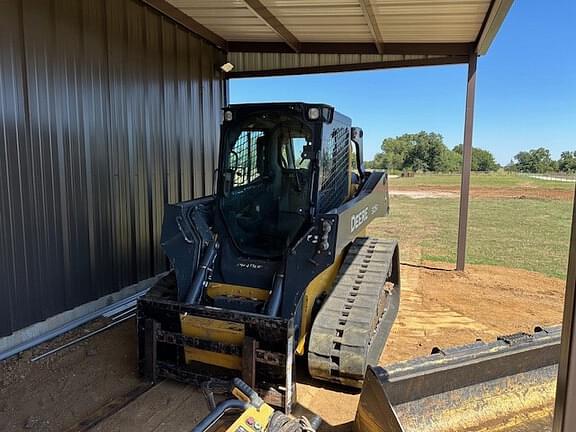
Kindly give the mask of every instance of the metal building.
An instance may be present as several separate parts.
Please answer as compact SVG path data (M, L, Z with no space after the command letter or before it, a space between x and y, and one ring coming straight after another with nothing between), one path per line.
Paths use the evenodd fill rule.
M139 0L78 1L74 0L31 1L7 0L0 7L0 296L0 338L32 324L99 298L102 305L113 300L109 295L167 269L159 243L164 203L184 200L211 192L212 173L215 165L221 108L225 92L219 65L225 61L226 53Z
M388 1L380 0L3 0L0 4L0 297L0 352L19 340L29 339L138 290L137 283L167 269L158 241L164 203L210 193L216 154L221 107L226 101L226 79L238 77L329 72L449 64L468 64L464 160L457 268L464 266L475 81L477 56L487 52L513 0ZM567 430L573 423L573 413L565 408L575 401L576 351L574 311L576 300L576 224L573 228L555 430ZM219 67L228 60L237 67L225 76Z
M0 351L135 292L138 283L166 270L166 263L158 243L164 204L210 193L216 154L221 107L226 100L226 82L229 78L465 63L475 70L476 57L487 51L511 4L511 0L443 1L392 3L375 0L327 1L315 2L264 0L46 0L5 0L0 7L0 286ZM465 149L471 148L472 107L469 103ZM219 67L228 61L236 67L225 75ZM468 83L473 102L473 73ZM463 257L465 235L459 253ZM28 327L42 321L42 326Z

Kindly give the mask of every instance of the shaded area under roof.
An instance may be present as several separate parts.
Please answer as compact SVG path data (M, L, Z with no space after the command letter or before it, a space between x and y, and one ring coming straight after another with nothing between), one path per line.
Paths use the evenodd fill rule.
M485 55L511 6L512 0L199 0L143 0L202 36L229 54L228 59L235 67L229 78L344 71L445 64L467 63L471 54Z

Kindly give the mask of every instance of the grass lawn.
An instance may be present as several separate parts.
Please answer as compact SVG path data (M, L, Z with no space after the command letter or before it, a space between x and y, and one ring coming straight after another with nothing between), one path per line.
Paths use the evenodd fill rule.
M572 202L563 200L511 199L477 198L471 200L470 208L467 263L494 265L525 269L560 278L566 278L567 261L572 211ZM410 261L416 259L444 262L456 262L456 253L459 200L454 198L431 198L417 199L401 196L391 196L391 216L375 221L369 228L369 235L397 238L401 241L402 261ZM423 176L414 178L396 179L393 188L400 182L423 182L440 185L457 184L458 176ZM474 176L474 182L501 187L505 184L515 187L518 176L489 176ZM554 183L554 188L558 185L574 189L574 184ZM551 187L550 182L537 181L533 183L544 183L545 187Z
M486 174L476 173L472 173L471 182L472 187L500 188L513 187L534 187L564 190L574 190L574 183L555 181L549 181L531 178L523 175L491 173ZM418 174L414 177L396 178L390 178L390 184L392 188L408 188L422 186L459 187L460 183L460 175L450 175Z

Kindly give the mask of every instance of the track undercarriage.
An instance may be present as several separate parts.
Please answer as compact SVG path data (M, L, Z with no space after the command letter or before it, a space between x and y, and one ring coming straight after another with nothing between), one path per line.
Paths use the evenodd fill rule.
M398 246L396 241L390 241L371 238L358 238L350 247L331 292L315 319L308 348L308 368L312 377L354 387L361 387L366 369L368 364L377 365L386 341L397 314L399 305L400 291Z

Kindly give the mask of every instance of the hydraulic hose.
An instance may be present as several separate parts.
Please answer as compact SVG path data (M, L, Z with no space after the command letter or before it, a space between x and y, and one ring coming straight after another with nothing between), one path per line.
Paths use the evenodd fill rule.
M235 399L230 399L220 403L220 404L192 429L192 432L204 432L210 429L227 411L234 410L240 410L242 411L248 408L248 403L246 402Z
M190 288L185 298L185 302L188 304L193 304L197 303L202 293L203 288L207 278L209 270L216 256L217 246L217 242L215 239L210 241L206 247L204 254L192 281Z
M254 407L259 408L265 403L260 397L256 391L254 390L243 381L239 378L233 378L233 385L245 395L250 399L250 402Z
M283 274L276 274L273 285L272 291L265 310L265 314L272 317L277 317L280 307L283 293L284 275Z

